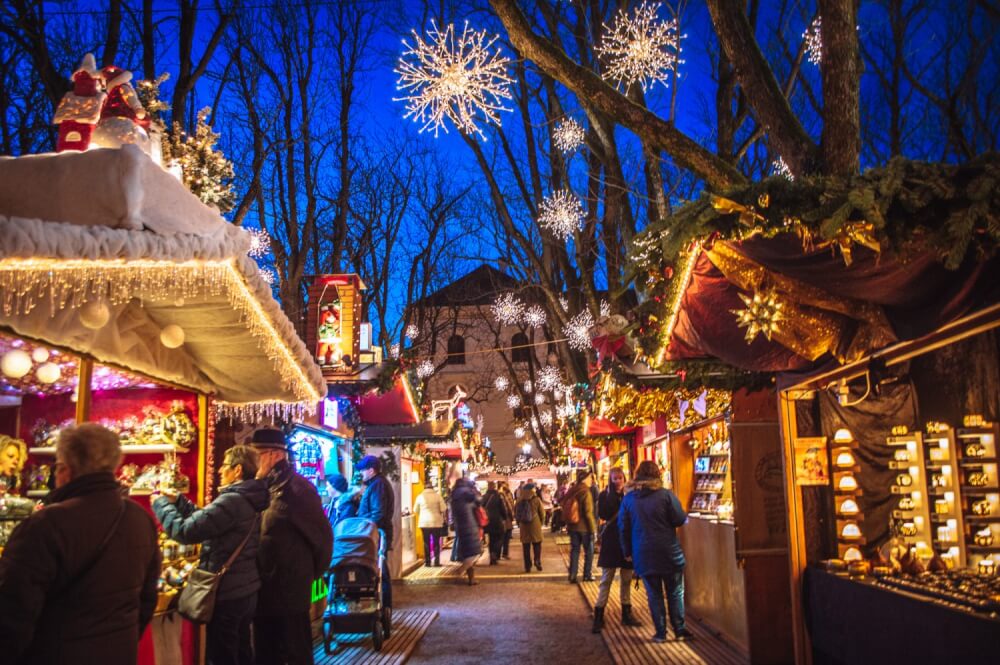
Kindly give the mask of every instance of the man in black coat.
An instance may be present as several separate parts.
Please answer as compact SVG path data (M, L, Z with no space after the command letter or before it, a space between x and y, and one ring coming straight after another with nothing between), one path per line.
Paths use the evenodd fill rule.
M57 445L54 469L56 488L44 500L46 506L15 528L0 560L0 663L59 665L84 662L111 665L134 665L139 641L155 610L161 558L154 521L140 506L124 498L114 473L122 459L118 435L96 424L85 424L62 431Z
M379 459L371 454L362 458L355 467L360 473L365 483L365 490L361 497L356 516L370 520L375 523L382 532L384 540L383 550L387 553L383 556L382 579L382 598L384 607L392 608L391 576L388 565L388 551L392 548L394 532L393 527L393 520L395 513L395 499L393 490L388 481L380 473L381 467Z
M332 554L333 535L317 490L310 482L295 472L288 455L283 432L271 429L262 429L255 432L250 443L258 453L260 464L257 476L267 483L270 494L270 504L263 514L258 559L261 582L254 624L254 643L258 665L296 665L313 663L310 617L312 582L327 572Z

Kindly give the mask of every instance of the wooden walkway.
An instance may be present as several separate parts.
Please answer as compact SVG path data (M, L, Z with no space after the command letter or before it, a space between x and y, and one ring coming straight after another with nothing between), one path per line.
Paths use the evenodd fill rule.
M410 656L430 625L437 617L437 612L429 610L414 611L400 610L393 613L391 637L384 643L381 652L375 652L372 646L370 635L339 635L340 650L332 655L327 656L321 640L315 647L314 658L316 665L402 665Z
M488 566L488 557L485 553L475 567L476 579L482 582L504 582L543 581L564 580L566 576L565 570L551 571L533 571L529 573L523 572L523 566L519 547L516 559L506 560L497 566ZM427 567L422 565L403 578L402 583L409 585L436 584L451 584L466 583L466 578L457 576L460 564L446 561L439 567Z
M695 636L694 641L657 643L650 641L654 631L644 589L641 583L639 589L632 588L631 598L634 616L643 624L637 627L626 627L621 624L621 608L619 598L619 577L616 575L605 611L605 625L602 636L615 662L619 665L669 664L674 665L745 665L749 663L748 657L727 643L691 616L687 615L687 627ZM579 586L588 605L592 610L596 601L599 586L600 570L596 565L595 554L595 582L582 582L582 570ZM568 567L569 540L567 536L555 536L556 543Z

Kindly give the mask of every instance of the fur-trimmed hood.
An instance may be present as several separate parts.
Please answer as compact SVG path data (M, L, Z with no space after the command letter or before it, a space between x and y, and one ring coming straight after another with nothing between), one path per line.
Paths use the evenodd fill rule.
M663 483L661 479L649 479L647 480L633 480L626 485L626 492L639 491L641 496L645 496L651 493L663 488Z

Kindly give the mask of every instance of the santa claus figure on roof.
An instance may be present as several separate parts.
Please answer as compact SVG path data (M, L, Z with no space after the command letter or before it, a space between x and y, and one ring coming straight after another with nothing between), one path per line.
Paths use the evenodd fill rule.
M92 143L99 147L116 148L129 143L137 145L146 152L150 153L150 137L147 131L150 121L131 83L132 72L120 68L114 65L109 65L100 70L105 83L107 95L103 105L100 118L93 136Z

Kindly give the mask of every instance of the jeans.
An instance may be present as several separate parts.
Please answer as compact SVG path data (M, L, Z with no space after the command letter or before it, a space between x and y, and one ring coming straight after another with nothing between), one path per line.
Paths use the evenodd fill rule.
M615 568L602 568L602 574L597 597L595 604L595 608L602 608L606 606L616 571L620 571L620 593L619 591L620 602L622 606L627 606L631 605L631 583L633 576L633 570L626 568L617 569Z
M253 630L257 665L313 665L312 636L309 611L301 613L259 617L255 617Z
M441 542L446 534L446 529L442 527L440 528L428 527L426 528L421 528L425 557L425 565L430 566L432 561L436 565L440 565Z
M509 547L512 537L513 532L513 528L511 528L506 530L503 537L502 546L502 556L509 559Z
M541 564L541 542L535 543L522 543L524 566L526 571L530 570L532 563L532 554L533 552L535 565L540 568Z
M657 635L666 636L666 616L668 611L671 626L675 633L685 629L684 592L684 577L683 568L677 571L663 576L649 575L642 577L646 591L652 618ZM666 608L664 602L664 589L666 596Z
M392 607L392 595L391 576L389 570L389 565L388 561L389 553L386 551L383 561L381 577L382 587L382 601L383 607Z
M207 642L206 651L208 665L253 665L254 661L251 640L251 628L257 600L257 593L241 598L217 601L211 621L207 624L206 631Z
M571 545L570 552L570 579L577 579L579 560L579 553L582 545L585 552L584 577L588 578L592 577L592 569L594 553L594 541L593 534L588 532L569 531Z

